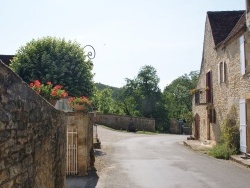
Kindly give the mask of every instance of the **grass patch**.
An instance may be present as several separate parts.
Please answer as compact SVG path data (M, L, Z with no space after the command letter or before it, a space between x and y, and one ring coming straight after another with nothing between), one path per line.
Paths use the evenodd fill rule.
M140 134L153 135L157 134L158 133L146 131L137 131L136 134Z

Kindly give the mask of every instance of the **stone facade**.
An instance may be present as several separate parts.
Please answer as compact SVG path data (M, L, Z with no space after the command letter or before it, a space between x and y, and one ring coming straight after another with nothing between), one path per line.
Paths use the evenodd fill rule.
M250 30L250 0L246 0L246 8L247 6L246 11L247 17L246 22L248 30L249 32Z
M215 44L212 30L209 18L207 16L205 25L205 29L203 49L203 55L198 83L196 88L199 93L200 104L197 104L196 96L193 97L193 114L195 118L193 125L193 134L197 139L204 140L209 140L217 142L220 140L221 129L221 125L232 107L236 107L238 114L238 120L239 118L239 101L247 95L250 91L250 86L248 66L250 63L250 35L243 27L235 32L232 29L233 34L225 39L222 44ZM240 42L239 37L244 36L245 40L245 44L246 74L242 75L241 73L240 52ZM212 102L206 102L208 92L206 91L208 75L209 71L211 74L211 85L209 89L212 94Z
M109 114L103 114L97 113L94 122L97 124L105 125L111 128L118 130L127 130L130 123L133 122L136 127L137 130L140 131L148 131L155 132L155 121L154 119L146 118L132 118L128 116L115 115Z
M45 100L35 92L4 64L0 60L0 187L5 188L18 187L33 188L37 187L42 188L56 187L61 188L65 187L65 175L66 139L66 117L64 112L57 110L53 107Z
M85 176L86 175L88 170L90 169L94 162L92 157L93 149L93 118L94 118L92 113L84 114L86 113L74 112L68 112L67 115L67 129L70 130L76 130L77 132L77 175L81 176ZM69 139L68 143L70 141L70 137Z

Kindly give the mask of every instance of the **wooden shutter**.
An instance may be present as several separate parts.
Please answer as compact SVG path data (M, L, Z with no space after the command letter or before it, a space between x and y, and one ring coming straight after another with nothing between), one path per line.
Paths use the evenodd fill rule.
M222 81L224 84L225 80L225 62L222 62Z
M224 61L223 68L224 66L223 70L224 78L224 82L226 82L227 78L227 63L225 62Z
M206 91L206 103L212 103L213 100L211 99L213 98L212 95L212 72L211 71L207 73L206 76L206 87L210 88L207 90Z
M244 36L241 36L239 40L240 42L240 60L241 70L241 74L244 75L246 71L245 58L245 51L244 40Z
M220 68L220 63L218 63L218 84L220 84L220 79L221 81L220 75L220 71L221 73Z
M244 99L240 99L239 106L240 104L240 151L246 153L246 125L247 127L246 122L246 100Z

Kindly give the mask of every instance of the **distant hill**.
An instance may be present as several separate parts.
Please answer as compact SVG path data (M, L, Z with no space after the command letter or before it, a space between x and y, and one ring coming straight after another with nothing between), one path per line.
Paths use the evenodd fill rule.
M121 89L119 88L107 85L100 83L95 83L98 90L101 90L109 88L113 90L114 88L114 90L117 89Z
M121 99L123 88L120 88L107 85L100 83L95 83L96 87L98 90L111 89L112 91L112 97L116 100L117 100Z

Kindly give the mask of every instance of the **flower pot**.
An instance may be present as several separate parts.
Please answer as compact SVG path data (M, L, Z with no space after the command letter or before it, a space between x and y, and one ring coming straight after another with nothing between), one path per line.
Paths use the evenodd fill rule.
M55 106L57 101L56 99L49 99L48 102L53 106Z
M85 105L74 104L72 107L73 107L74 111L85 111L86 109Z

